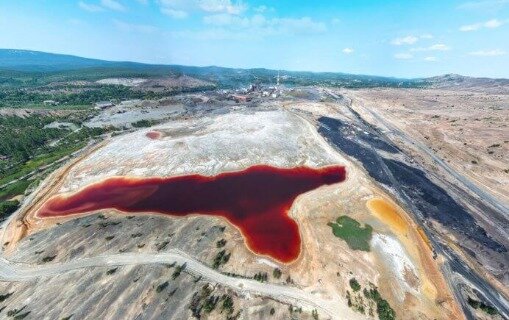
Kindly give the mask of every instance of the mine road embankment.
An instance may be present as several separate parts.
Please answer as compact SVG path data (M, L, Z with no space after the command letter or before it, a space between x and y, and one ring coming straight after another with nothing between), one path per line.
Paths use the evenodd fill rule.
M336 299L326 300L298 288L264 283L249 279L237 278L227 276L205 265L177 249L164 253L153 254L145 253L129 253L100 256L75 260L70 262L44 265L32 265L13 263L4 258L0 258L0 280L5 281L28 281L42 277L55 276L67 272L86 268L101 267L175 263L186 266L185 270L190 273L201 276L211 282L225 286L244 293L249 293L273 298L279 301L300 305L311 310L316 309L326 313L333 319L349 319L349 313L354 312L347 308L342 308L342 303Z
M489 282L469 267L452 249L448 247L442 236L430 230L423 221L434 219L454 230L460 230L464 236L473 239L483 246L489 247L503 255L504 251L504 246L490 238L476 222L469 210L462 206L443 188L430 179L425 171L394 159L394 154L387 158L377 148L387 153L385 145L389 144L397 150L396 154L404 154L385 134L368 123L355 110L351 109L356 117L351 123L336 119L323 117L320 121L320 132L341 152L346 153L360 161L371 177L381 184L390 186L389 191L405 205L414 216L415 220L427 233L437 253L446 257L447 261L443 269L446 278L455 278L449 282L467 317L473 319L469 308L463 299L462 289L465 283L475 288L503 315L509 315L509 303ZM437 164L441 163L447 167L446 173L450 173L453 179L466 182L462 188L469 188L468 180L438 159ZM395 134L407 143L415 145L413 140L398 130ZM423 153L433 155L432 160L438 157L425 146L421 145ZM494 198L493 207L504 210L504 205ZM473 193L481 196L485 192L474 185ZM370 139L366 139L361 133L358 137L356 132L365 132L370 133ZM332 92L327 92L339 102L344 100ZM387 123L387 127L391 131L391 126ZM471 194L465 191L465 197ZM360 127L360 131L354 129ZM381 146L380 141L385 142ZM439 211L437 206L442 207Z

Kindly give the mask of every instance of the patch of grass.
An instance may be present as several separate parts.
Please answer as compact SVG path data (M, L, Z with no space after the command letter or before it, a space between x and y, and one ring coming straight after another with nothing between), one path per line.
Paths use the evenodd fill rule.
M470 297L468 297L467 301L470 306L475 309L479 309L486 313L490 315L497 315L498 313L498 311L493 307L484 303L484 302L476 300Z
M358 292L361 288L361 286L355 278L351 278L349 282L350 286L354 292Z
M203 307L203 309L206 313L210 313L215 309L219 299L219 297L215 296L209 296L211 297L207 298Z
M487 305L483 303L481 303L480 309L486 313L490 315L497 315L498 313L498 312L494 307Z
M185 270L185 269L187 265L185 262L184 264L176 267L175 270L172 275L172 280L174 280L178 277L179 277L182 271Z
M218 269L220 266L225 264L229 261L231 254L232 253L226 253L226 250L221 250L221 251L217 253L214 259L213 263L213 267L214 269Z
M354 219L347 216L340 216L335 222L327 224L332 228L333 234L337 237L342 239L347 242L348 246L353 250L370 251L369 241L371 240L372 234L372 227L367 224L363 227L361 227L360 223Z
M21 165L15 166L11 169L7 171L4 177L0 179L0 185L3 185L20 178L44 166L48 166L64 157L69 155L85 146L85 141L68 146L64 146L57 150L40 155L28 161ZM0 199L5 198L8 196L22 195L31 183L29 180L21 180L4 187L0 192Z
M138 128L150 127L158 123L156 122L158 121L150 120L140 120L131 124L133 125L131 126Z
M365 297L372 300L376 303L377 308L377 312L380 320L395 320L396 316L395 312L390 306L387 300L383 299L380 294L376 288L366 289L366 287L363 291Z
M167 286L168 288L169 282L167 281L161 284L156 287L156 292L159 293L163 291Z
M10 292L2 295L0 295L0 302L2 302L9 298L13 293L14 292Z
M282 275L282 271L278 268L275 268L273 271L273 277L276 279L280 279L281 275Z
M26 308L26 305L19 309L13 309L8 311L7 314L8 317L12 317L14 319L20 320L26 318L31 312L32 311L28 311L24 313L20 313Z
M226 245L227 241L224 239L222 239L216 242L216 247L219 248L224 247Z
M106 273L106 275L111 275L115 273L118 269L118 267L111 269L109 269Z
M53 261L55 259L56 255L52 255L54 256L47 256L42 259L42 263L43 261L44 263Z
M21 320L27 317L31 312L32 311L28 311L22 314L18 314L13 317L14 320Z
M15 196L24 194L25 190L30 186L31 182L27 180L22 180L15 182L1 189L0 190L0 200L5 200Z
M478 309L480 306L480 301L474 299L470 297L468 297L467 301L470 306L475 309Z
M16 211L19 206L19 202L16 200L12 201L8 201L0 202L0 219L4 219L8 217L11 214Z
M232 314L234 311L234 306L233 299L228 295L223 295L222 299L223 301L221 308L222 311L226 311L227 314Z
M23 194L30 184L29 179L37 178L55 169L57 161L62 159L85 146L90 139L97 137L113 128L89 128L81 125L92 113L88 111L70 111L64 115L47 114L43 115L36 114L24 117L14 116L0 117L0 186L6 185L0 192L0 200L17 195ZM70 122L79 129L74 131L66 127L47 127L54 122ZM21 97L26 98L23 92Z
M268 278L268 274L264 272L260 272L254 275L254 279L260 282L267 282Z
M160 251L166 248L169 243L169 241L165 241L161 243L157 243L156 246L157 251Z

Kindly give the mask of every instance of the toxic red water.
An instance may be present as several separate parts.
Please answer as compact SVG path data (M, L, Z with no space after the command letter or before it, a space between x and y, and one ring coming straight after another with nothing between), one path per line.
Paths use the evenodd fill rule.
M149 139L156 140L160 138L161 137L161 133L156 131L150 131L146 133L146 135Z
M286 169L260 165L251 167L242 171L225 173L214 176L190 175L165 178L137 178L119 177L111 178L89 186L71 195L58 195L51 198L37 212L38 217L61 217L75 214L92 212L104 209L115 209L125 213L146 212L160 213L175 216L184 216L192 214L208 215L224 217L240 230L249 248L255 253L269 256L282 262L291 262L300 255L301 241L297 223L288 216L288 212L298 195L323 186L345 181L346 171L343 166L333 166L317 169L302 167Z

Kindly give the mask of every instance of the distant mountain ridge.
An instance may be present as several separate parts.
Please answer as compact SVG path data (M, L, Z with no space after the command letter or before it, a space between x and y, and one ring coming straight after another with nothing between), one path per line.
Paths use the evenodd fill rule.
M0 84L19 85L21 80L26 85L38 85L54 81L86 80L93 81L110 77L172 77L185 75L214 83L219 87L230 88L249 85L254 83L275 84L279 71L261 68L245 69L210 66L203 67L175 65L160 65L131 62L117 62L86 58L70 55L66 55L26 50L0 49ZM422 84L418 81L386 77L348 74L335 72L307 72L283 71L282 77L286 86L302 86L315 85L357 88L362 87L414 87Z
M28 50L0 49L0 68L8 69L18 71L26 71L30 72L37 71L54 71L76 69L96 67L105 67L113 65L117 63L96 59L84 58L71 55L57 54Z
M446 75L437 76L425 79L434 87L439 88L449 88L460 87L465 89L469 88L478 87L498 87L496 86L504 87L509 86L509 79L505 79L501 78L500 79L481 77L472 77L464 76L456 74L444 74Z
M278 71L263 68L247 69L242 69L219 67L214 66L204 67L173 65L159 65L125 61L121 62L79 57L73 55L59 54L28 50L8 49L0 49L0 72L4 70L29 73L38 72L46 73L51 72L77 73L90 72L95 69L113 71L120 76L138 75L155 76L185 74L229 86L259 82L274 82ZM450 89L481 88L489 87L505 89L509 88L509 79L477 78L451 74L427 78L405 79L390 77L351 74L335 72L311 72L283 71L286 78L286 84L303 85L324 85L354 87L426 87Z

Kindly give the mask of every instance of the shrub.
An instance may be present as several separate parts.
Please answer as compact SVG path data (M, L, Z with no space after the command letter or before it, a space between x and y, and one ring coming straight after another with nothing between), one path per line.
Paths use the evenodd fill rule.
M216 242L216 247L219 248L224 247L226 245L227 241L224 239L222 239Z
M156 292L159 293L163 291L169 284L168 280L167 282L166 280L165 282L161 284L156 287Z
M6 201L0 202L0 218L5 218L11 214L16 211L19 206L19 202L16 200L12 200L14 201Z
M369 290L365 289L363 291L365 297L369 299L371 299L376 302L377 308L377 312L380 320L392 320L396 319L395 311L391 308L388 302L384 299L381 296L376 288L374 288Z
M351 278L353 279L350 279L349 284L350 282L350 286L354 292L358 292L361 288L360 284L358 282L355 278Z

